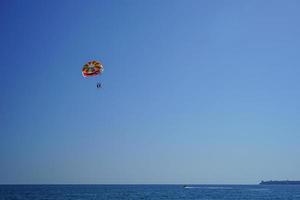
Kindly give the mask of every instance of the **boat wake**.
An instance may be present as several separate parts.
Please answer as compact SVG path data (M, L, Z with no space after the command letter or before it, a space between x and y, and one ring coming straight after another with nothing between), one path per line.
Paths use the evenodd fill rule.
M230 187L216 186L186 186L183 188L188 189L207 189L220 190L229 189L233 189Z

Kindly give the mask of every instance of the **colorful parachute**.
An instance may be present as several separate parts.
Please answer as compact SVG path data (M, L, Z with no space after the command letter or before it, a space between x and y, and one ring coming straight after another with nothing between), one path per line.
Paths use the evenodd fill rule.
M87 63L83 66L82 71L82 75L85 77L91 77L95 76L100 75L103 73L104 69L103 65L98 61L91 61Z

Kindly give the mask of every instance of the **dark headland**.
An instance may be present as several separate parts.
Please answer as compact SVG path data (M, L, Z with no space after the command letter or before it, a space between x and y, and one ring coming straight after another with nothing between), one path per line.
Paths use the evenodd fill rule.
M283 181L262 181L261 180L260 185L300 185L300 181L293 181L285 180Z

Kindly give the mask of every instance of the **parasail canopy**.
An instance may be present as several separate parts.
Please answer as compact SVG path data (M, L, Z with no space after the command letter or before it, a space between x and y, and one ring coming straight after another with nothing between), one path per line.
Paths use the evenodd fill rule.
M82 75L85 77L91 77L95 76L100 75L103 73L104 69L103 65L98 61L94 61L96 60L92 61L91 61L85 64L82 69Z

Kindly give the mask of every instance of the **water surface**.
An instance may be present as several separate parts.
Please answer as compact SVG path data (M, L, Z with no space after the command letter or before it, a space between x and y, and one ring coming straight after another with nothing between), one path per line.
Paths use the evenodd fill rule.
M208 200L300 200L300 186L292 185L277 185L271 186L263 185L189 185L184 188L183 185L0 185L0 200L122 200L120 199L129 200Z

